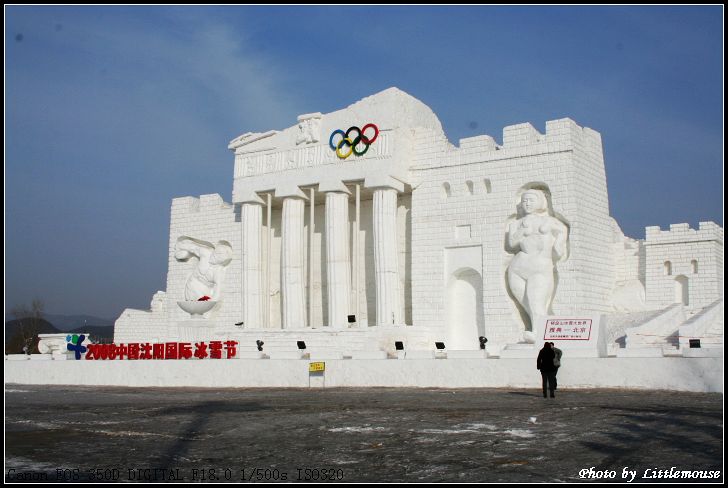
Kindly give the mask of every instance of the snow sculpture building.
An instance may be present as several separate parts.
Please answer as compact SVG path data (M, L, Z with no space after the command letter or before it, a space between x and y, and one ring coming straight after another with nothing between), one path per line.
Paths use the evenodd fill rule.
M405 341L409 348L432 349L434 341L444 341L449 349L479 349L479 337L487 337L491 352L509 345L543 340L533 325L546 317L602 316L611 348L654 346L677 347L690 335L703 337L703 344L722 345L723 231L716 223L702 221L697 231L679 223L666 232L649 226L644 242L626 238L610 215L601 134L567 119L548 121L543 135L528 123L505 127L501 143L486 135L460 139L458 148L448 141L436 116L425 104L393 87L335 112L300 115L297 124L283 130L243 134L228 145L235 155L232 204L217 195L178 198L172 201L167 289L154 295L151 311L125 310L115 325L115 342L183 340L221 336L239 339L243 350L260 338L275 348L294 337L345 356L364 351L392 351L395 340ZM224 273L213 257L204 260L191 253L180 259L179 246L182 241L206 243L206 250L225 245ZM193 274L199 289L215 290L216 298L193 312L183 310ZM528 209L530 199L542 199L537 214ZM523 280L508 271L519 268Z

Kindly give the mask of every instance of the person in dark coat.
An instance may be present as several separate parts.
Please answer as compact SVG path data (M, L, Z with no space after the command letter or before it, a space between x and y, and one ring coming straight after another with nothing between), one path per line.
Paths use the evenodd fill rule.
M551 347L554 352L555 356L554 363L555 367L554 378L554 390L557 390L557 385L558 381L557 379L558 371L561 365L561 359L563 354L562 350L558 349L555 345L554 342L550 342Z
M554 364L555 353L551 347L550 343L546 342L543 347L539 352L537 359L537 369L540 370L542 377L543 398L547 398L547 386L550 393L550 397L555 398L554 391L556 383L555 376L556 372L556 368Z

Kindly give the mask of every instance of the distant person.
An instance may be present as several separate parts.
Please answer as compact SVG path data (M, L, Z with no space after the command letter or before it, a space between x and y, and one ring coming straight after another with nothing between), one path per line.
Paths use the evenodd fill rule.
M558 370L561 365L561 359L563 352L555 346L554 342L550 342L551 347L555 355L554 360L555 369L554 376L554 390L557 390L557 376Z
M541 371L543 394L545 399L547 396L547 387L550 392L551 399L555 397L554 393L556 382L555 378L556 368L554 361L555 355L549 342L545 342L543 347L539 352L537 359L537 369Z

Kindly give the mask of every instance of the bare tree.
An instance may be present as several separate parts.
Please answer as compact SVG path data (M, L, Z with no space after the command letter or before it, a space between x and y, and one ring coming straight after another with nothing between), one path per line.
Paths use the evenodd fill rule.
M36 298L32 302L30 308L25 304L17 305L11 310L11 314L18 320L19 326L19 331L22 342L22 350L27 354L31 354L36 347L44 311L44 305L42 301Z

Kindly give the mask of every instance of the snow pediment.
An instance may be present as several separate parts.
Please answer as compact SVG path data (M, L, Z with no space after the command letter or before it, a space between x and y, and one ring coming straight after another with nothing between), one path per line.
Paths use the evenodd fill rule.
M389 173L395 176L404 174L409 166L412 152L412 135L415 129L422 128L444 135L441 123L429 107L410 95L396 88L391 88L365 98L341 110L325 114L318 112L300 115L297 124L283 130L260 133L246 133L233 140L228 147L235 152L235 164L236 194L238 180L285 172L296 174L299 184L315 183L322 171L328 173L332 171L343 180L362 179L368 176L355 171L340 171L345 167L351 170L366 164L374 173L378 171L377 166L385 165L394 166ZM345 133L352 127L363 128L371 123L377 128L369 127L364 134L374 140L363 154L358 154L345 144L338 152L331 145L332 134L338 130ZM339 132L333 139L334 147L343 137ZM349 133L354 139L358 135L355 130ZM359 146L360 153L365 146Z

